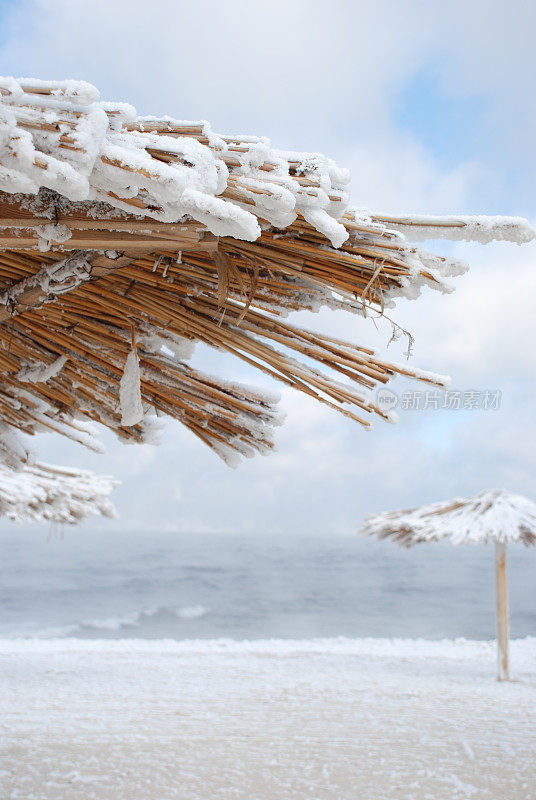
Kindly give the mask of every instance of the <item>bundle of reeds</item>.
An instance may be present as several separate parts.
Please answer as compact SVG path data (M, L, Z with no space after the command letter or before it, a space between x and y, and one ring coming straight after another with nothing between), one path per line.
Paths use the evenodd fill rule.
M348 173L320 154L294 154L273 150L265 138L217 136L207 124L136 118L134 108L98 103L94 87L74 82L51 84L0 78L0 108L5 124L0 136L0 222L0 417L7 426L31 433L47 428L97 448L81 420L95 420L113 429L123 440L153 441L156 416L177 418L227 461L273 448L273 426L280 421L273 395L205 375L188 364L191 343L199 341L232 354L270 376L338 410L368 428L372 414L393 419L374 402L371 391L399 373L442 387L445 378L385 361L369 349L298 327L284 319L289 312L343 309L363 317L383 315L396 296L416 297L423 286L450 292L446 277L464 271L464 263L420 251L382 218L347 208ZM25 461L24 451L4 439L4 451L14 464ZM503 227L514 240L523 226L511 221Z
M283 310L313 309L323 301L362 312L366 304L379 304L381 288L367 287L362 274L374 276L372 259L352 270L352 262L336 264L332 273L317 259L300 260L290 247L282 267L277 261L281 240L270 236L267 262L232 240L224 240L215 254L184 250L179 261L175 252L109 260L109 270L100 266L106 257L87 252L59 261L11 251L0 253L0 276L12 279L2 299L0 334L0 365L4 372L4 384L0 393L0 408L5 421L30 433L45 426L87 443L87 437L72 424L72 412L79 412L116 430L121 437L142 441L148 437L143 421L128 427L121 424L120 383L129 353L135 348L140 360L141 396L145 413L176 417L226 459L234 451L250 456L256 449L266 453L273 445L271 428L278 420L272 397L205 375L187 365L187 342L200 341L235 355L269 375L333 407L369 428L371 413L389 418L364 392L388 381L394 374L419 375L411 367L388 364L368 349L297 327L280 316ZM70 267L74 266L64 279L71 289L64 292L61 282L45 283ZM311 365L314 361L351 382L339 380ZM73 289L74 267L82 271L83 279ZM441 386L441 377L426 374L422 379ZM341 293L338 301L330 294L333 288ZM372 300L365 299L365 288Z
M91 516L100 515L113 518L117 515L113 505L109 499L109 495L118 484L113 478L82 470L72 469L37 462L31 465L26 465L21 471L13 471L0 464L0 515L18 523L47 521L60 524L77 524Z

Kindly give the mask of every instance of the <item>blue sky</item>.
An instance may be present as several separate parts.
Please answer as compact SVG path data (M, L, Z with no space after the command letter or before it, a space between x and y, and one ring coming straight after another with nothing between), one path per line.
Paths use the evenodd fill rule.
M475 89L466 94L446 90L442 84L439 71L432 62L424 66L405 87L396 99L393 110L393 122L398 129L416 138L435 158L441 169L449 171L461 162L482 161L500 176L500 191L479 197L479 209L484 213L497 214L501 213L530 214L534 204L534 164L526 161L526 152L515 147L504 147L505 132L494 118L494 97L490 91Z
M536 218L534 191L536 112L533 100L535 6L520 2L416 2L323 2L300 0L265 4L232 0L194 5L189 2L122 0L19 0L0 0L0 58L5 74L52 78L77 77L96 83L103 99L128 100L142 113L209 119L216 131L268 135L276 146L298 150L321 150L352 170L353 202L377 210L431 213L507 213ZM400 301L394 316L416 335L413 364L450 374L459 389L503 389L502 407L497 412L402 412L398 426L380 425L370 434L292 392L282 392L289 419L278 435L279 453L229 470L178 425L170 423L162 447L124 448L105 433L108 457L98 457L49 435L35 441L41 458L115 473L124 483L116 495L121 522L96 524L132 528L154 526L169 530L267 530L289 534L297 530L351 532L365 513L503 486L533 496L536 444L533 424L535 355L533 302L536 247L499 244L484 246L458 244L447 248L472 264L470 274L457 279L454 295L426 294L416 302ZM387 349L388 325L376 331L369 322L322 313L317 320L306 320L402 360L402 347ZM216 355L199 357L200 364L251 382L262 379ZM445 243L430 243L430 249L445 251ZM406 383L392 386L401 393Z
M490 106L490 100L485 93L474 92L468 97L447 93L442 86L439 72L433 61L423 66L398 94L393 104L393 122L399 130L418 138L424 147L432 152L443 169L451 168L461 161L470 160L477 156L483 120Z

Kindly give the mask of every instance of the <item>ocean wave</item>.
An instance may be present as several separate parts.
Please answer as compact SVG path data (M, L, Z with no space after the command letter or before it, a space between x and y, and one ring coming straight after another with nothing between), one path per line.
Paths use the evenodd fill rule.
M170 616L181 619L196 619L206 615L209 609L202 605L193 605L191 606L172 607L164 606L145 609L141 611L128 613L120 616L82 622L79 626L81 630L89 628L94 630L111 631L119 631L126 628L138 628L143 625L155 621L161 621Z
M192 605L194 606L172 607L164 606L146 609L139 612L133 612L120 616L103 619L82 622L79 627L110 631L116 631L126 628L137 627L156 618L172 615L181 619L195 619L204 616L208 613L208 609L202 605Z
M78 636L88 636L93 637L100 632L108 635L121 632L131 635L137 630L142 638L151 625L165 626L170 628L170 635L173 635L173 620L195 620L205 616L209 613L209 609L201 604L187 606L163 606L144 609L140 611L127 613L120 615L94 619L87 619L80 622L41 628L34 624L25 626L26 628L2 633L5 638L42 639L76 638Z
M77 624L69 624L71 625L57 626L53 626L36 630L30 631L25 631L21 633L15 631L5 638L12 639L16 639L20 638L25 639L31 639L35 638L40 639L60 639L68 637L76 637L76 634L80 632L80 626Z
M121 616L107 618L98 620L84 621L77 626L81 629L88 628L110 631L117 631L124 627L138 627L141 620L145 617L150 618L156 611L145 610L145 611L129 613Z

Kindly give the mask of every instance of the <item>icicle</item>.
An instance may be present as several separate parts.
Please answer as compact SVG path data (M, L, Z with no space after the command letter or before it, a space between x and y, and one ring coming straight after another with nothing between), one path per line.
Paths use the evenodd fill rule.
M132 348L126 360L123 375L120 382L119 392L121 415L121 425L126 426L132 426L138 424L143 418L139 362L134 334L133 332L133 337Z

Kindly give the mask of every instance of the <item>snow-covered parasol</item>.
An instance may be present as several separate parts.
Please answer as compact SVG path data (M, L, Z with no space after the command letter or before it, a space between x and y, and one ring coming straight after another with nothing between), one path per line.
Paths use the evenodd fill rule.
M394 339L403 331L387 316L397 297L416 298L423 287L450 293L450 280L468 267L457 259L431 253L409 243L414 239L508 240L522 245L536 235L524 219L497 217L423 217L371 214L350 204L349 173L321 154L277 150L264 137L216 134L207 122L138 116L132 105L99 101L99 92L87 82L0 78L0 422L29 434L51 429L94 449L99 446L81 425L83 417L111 428L123 442L153 442L162 417L177 419L228 463L273 449L273 427L281 422L275 394L208 375L188 363L196 341L231 354L261 372L324 403L369 429L374 416L394 422L394 414L376 405L373 389L401 374L442 388L446 378L378 357L371 349L295 325L285 318L290 312L313 312L325 307L367 318L382 317L393 325Z
M108 476L95 474L89 471L59 467L37 462L32 465L26 465L18 472L0 464L0 515L18 523L33 521L48 521L61 524L77 524L92 516L103 516L114 518L116 514L113 504L109 501L109 495L119 482Z
M508 650L509 624L506 567L506 545L510 542L521 542L527 546L536 545L536 503L523 496L504 490L488 490L468 498L459 498L405 510L371 515L364 520L362 527L363 535L393 540L401 546L410 547L417 544L449 540L453 545L486 543L493 542L495 546L496 601L498 654L498 680L509 680Z

